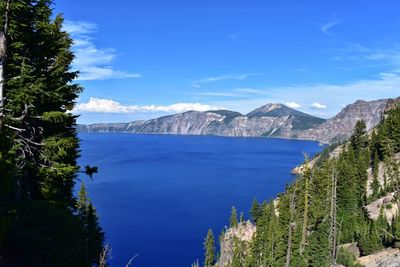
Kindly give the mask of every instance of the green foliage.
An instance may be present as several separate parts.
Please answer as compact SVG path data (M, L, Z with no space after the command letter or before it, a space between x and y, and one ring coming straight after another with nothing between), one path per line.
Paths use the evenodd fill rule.
M214 237L213 233L211 229L209 229L204 243L205 255L204 267L210 267L214 265L216 260L215 253L215 244Z
M382 241L378 231L379 230L375 222L370 222L365 228L358 242L360 249L362 255L368 255L379 250L383 248Z
M97 264L97 259L101 251L104 237L94 208L87 198L83 186L78 202L72 192L79 169L76 162L79 155L79 142L76 135L76 116L70 113L82 88L73 81L79 74L70 70L74 56L71 49L73 41L63 28L63 17L53 15L53 0L24 0L22 1L10 1L9 16L9 30L7 34L7 60L4 66L4 80L5 111L0 128L0 253L9 262L16 266L92 266ZM5 9L4 0L0 2L0 32L3 28ZM98 171L90 166L85 172L90 175Z
M262 210L261 209L259 202L258 203L257 199L254 199L252 203L251 209L250 210L250 214L252 218L252 219L255 223L261 215Z
M367 148L368 144L368 139L367 134L366 125L365 121L361 120L356 123L356 125L353 134L350 139L350 143L354 151L358 152L363 149Z
M329 236L329 229L328 224L325 222L318 225L311 234L309 238L308 247L307 245L306 253L308 261L308 266L329 266L330 260Z
M337 261L338 264L341 264L347 267L362 267L364 266L356 262L356 257L350 252L346 249L342 248L340 248L338 252L338 256Z
M284 266L288 258L291 266L329 266L334 261L333 257L341 244L356 242L360 249L362 255L367 255L389 246L400 247L400 220L398 215L389 226L384 214L384 207L376 221L369 219L364 208L367 202L366 194L368 175L367 168L372 168L374 178L371 185L373 194L367 201L375 200L388 192L396 191L396 183L400 177L399 164L392 158L393 154L400 151L400 123L400 107L397 106L386 114L384 119L370 137L367 133L365 122L359 121L356 126L349 142L342 144L343 150L337 157L333 158L329 154L337 145L331 146L320 155L318 163L313 166L312 170L307 170L290 185L273 201L260 203L254 199L249 212L257 229L249 248L236 241L233 251L231 266ZM361 267L355 260L354 256L346 250L340 248L337 255L337 262L346 266ZM379 165L383 159L387 168L385 172L385 184L382 188L377 178ZM230 221L231 228L237 224L237 210L233 208ZM336 181L336 191L334 191L334 181ZM245 255L248 250L250 255Z
M83 249L84 243L82 235L80 220L76 217L71 216L69 210L60 209L44 201L31 201L19 203L16 207L12 219L11 227L6 237L7 243L7 251L12 252L10 261L14 262L18 262L19 266L91 266L85 263L85 257Z
M375 148L381 160L394 154L400 151L400 133L398 129L400 128L400 106L398 103L395 107L387 111L383 120L380 124L378 128L377 133L375 144Z
M237 211L235 207L233 205L231 212L230 221L229 219L230 225L229 223L230 227L234 227L238 225Z

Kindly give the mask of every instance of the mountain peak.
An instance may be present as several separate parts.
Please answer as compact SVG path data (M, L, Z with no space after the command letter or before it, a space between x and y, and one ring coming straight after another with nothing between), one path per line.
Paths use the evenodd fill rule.
M298 111L295 110L290 108L283 104L279 103L269 103L254 110L248 113L247 116L256 117L268 116L269 117L275 117L288 116L296 114Z

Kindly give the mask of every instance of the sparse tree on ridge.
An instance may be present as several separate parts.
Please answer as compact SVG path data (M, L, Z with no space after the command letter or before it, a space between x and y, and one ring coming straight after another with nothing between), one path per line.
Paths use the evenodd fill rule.
M215 255L215 242L213 233L211 229L209 229L206 237L204 245L205 253L205 257L204 266L206 267L210 267L214 265L215 263L216 258Z
M237 212L236 208L233 206L231 211L230 222L230 227L234 227L238 225L238 221Z

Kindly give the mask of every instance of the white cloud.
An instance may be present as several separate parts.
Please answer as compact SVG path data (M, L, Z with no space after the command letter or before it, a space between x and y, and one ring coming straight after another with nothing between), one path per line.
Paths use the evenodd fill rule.
M178 113L192 110L199 111L207 111L209 110L222 109L217 107L204 104L196 103L180 103L169 105L146 105L142 106L136 105L122 105L118 102L113 100L107 99L102 99L91 97L87 103L78 103L72 113L126 113L149 112L157 112L174 113Z
M310 108L319 109L324 109L328 108L328 106L323 104L321 104L317 102L316 102L312 104L311 103Z
M341 20L337 19L338 20L334 20L327 23L323 25L322 24L321 31L326 34L331 35L330 31L329 30L341 22Z
M250 73L246 73L248 74L230 75L225 75L209 77L193 82L191 86L195 88L199 88L203 85L209 83L227 80L245 80L250 77L257 76L260 74Z
M301 106L301 105L295 102L288 102L286 103L285 104L285 105L291 108L295 108L293 109L297 108L300 108Z
M104 80L109 79L132 78L138 78L142 76L137 73L133 73L117 70L112 65L112 64L118 53L112 48L98 48L94 42L91 35L97 31L97 25L89 22L76 21L65 21L64 26L64 30L70 34L74 41L73 49L76 57L73 63L73 69L80 71L79 80Z

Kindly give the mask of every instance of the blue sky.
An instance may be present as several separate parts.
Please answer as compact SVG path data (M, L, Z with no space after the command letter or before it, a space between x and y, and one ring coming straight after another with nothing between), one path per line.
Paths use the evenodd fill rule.
M74 50L77 56L73 67L82 71L79 81L86 89L80 97L75 113L81 114L80 123L128 121L151 118L192 109L199 110L226 108L246 113L266 103L279 102L308 113L327 118L337 113L345 105L360 99L371 100L381 98L400 96L400 2L383 0L325 1L306 0L302 1L232 0L170 1L140 0L98 1L88 0L57 0L54 12L65 14L65 29L70 32L75 41Z

